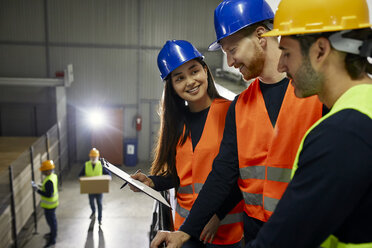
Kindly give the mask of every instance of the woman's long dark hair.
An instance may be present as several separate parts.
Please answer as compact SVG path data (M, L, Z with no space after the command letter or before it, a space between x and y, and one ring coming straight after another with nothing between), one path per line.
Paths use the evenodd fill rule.
M161 121L160 129L159 130L157 143L154 150L154 160L153 160L150 173L153 175L171 175L176 182L178 182L178 178L176 168L176 148L179 143L184 144L190 132L189 128L186 122L186 114L188 110L184 100L178 96L173 87L170 74L165 80L163 100L162 98L159 108L159 113ZM208 82L207 93L212 100L216 98L221 98L215 86L213 77L206 63L200 58L194 59L199 62L207 71ZM185 125L185 133L183 131Z

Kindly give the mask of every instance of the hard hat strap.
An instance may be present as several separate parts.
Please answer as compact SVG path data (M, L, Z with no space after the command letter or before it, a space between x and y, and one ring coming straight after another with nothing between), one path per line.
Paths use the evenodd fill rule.
M342 35L350 31L351 30L343 30L345 31L337 32L329 36L329 39L331 43L333 48L339 51L345 52L353 54L360 55L364 57L366 57L361 54L361 48L363 44L363 41L355 39L342 37Z
M365 57L372 57L372 39L368 39L368 40L363 41L363 44L360 49L360 56Z
M265 20L264 23L269 30L269 31L273 30L273 24L272 19L268 20Z

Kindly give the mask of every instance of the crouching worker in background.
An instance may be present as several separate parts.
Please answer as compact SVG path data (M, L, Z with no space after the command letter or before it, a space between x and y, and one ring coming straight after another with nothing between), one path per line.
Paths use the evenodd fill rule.
M50 232L45 237L49 239L44 247L50 247L56 243L57 231L57 222L56 215L55 211L59 204L58 185L58 178L54 171L55 166L53 160L46 160L41 164L40 170L45 177L42 184L41 188L38 187L35 182L32 182L32 187L37 193L41 195L41 201L40 205L44 210L45 217L48 224L50 228Z
M89 154L90 160L86 162L79 175L79 177L85 176L89 177L94 176L110 175L110 173L104 168L99 160L99 156L100 156L99 152L96 148L92 148ZM91 219L95 218L96 208L94 202L94 200L96 200L98 211L98 217L99 225L102 225L102 202L103 194L101 193L99 194L88 194L89 200L90 205L92 212L90 216Z

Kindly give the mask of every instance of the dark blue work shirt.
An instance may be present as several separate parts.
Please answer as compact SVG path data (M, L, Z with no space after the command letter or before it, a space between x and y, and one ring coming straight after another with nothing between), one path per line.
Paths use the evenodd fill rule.
M43 191L39 189L37 191L39 194L45 197L51 197L53 195L54 189L53 184L51 180L49 180L45 183L44 187L45 191Z
M330 234L335 235L339 240L345 243L368 243L372 241L372 120L367 116L355 110L347 109L339 112L326 119L309 133L305 140L299 159L298 168L294 177L287 188L269 221L261 229L256 239L246 247L268 248L285 247L317 248Z

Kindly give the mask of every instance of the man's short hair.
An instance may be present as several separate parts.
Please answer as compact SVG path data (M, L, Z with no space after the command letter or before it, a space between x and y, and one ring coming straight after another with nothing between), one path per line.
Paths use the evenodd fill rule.
M364 77L365 73L372 74L372 65L368 61L366 57L354 54L347 53L345 59L345 67L350 77L354 80L360 79ZM324 33L320 33L304 35L293 35L290 37L300 42L301 52L303 56L308 56L309 50L313 43L321 37L327 38L328 39L330 35L335 32L328 32ZM364 29L356 29L351 31L344 35L344 37L356 39L361 40L367 40L372 38L372 31L369 27Z

